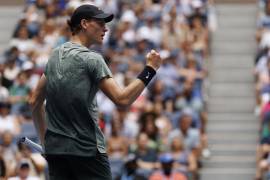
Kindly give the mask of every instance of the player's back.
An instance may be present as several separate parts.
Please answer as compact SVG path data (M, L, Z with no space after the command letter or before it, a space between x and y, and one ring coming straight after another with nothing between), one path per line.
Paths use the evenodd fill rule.
M60 151L64 154L66 153L81 154L91 151L91 148L97 146L98 140L103 138L97 124L98 113L97 109L96 94L98 90L98 84L95 79L94 68L92 71L90 63L95 63L100 55L94 52L90 51L85 47L74 43L68 42L55 49L52 54L47 64L45 73L47 81L46 86L46 117L48 124L48 130L46 138L49 136L53 137L57 136L59 138L48 138L51 140L46 142L50 144L50 153L56 153ZM71 143L67 146L59 146L59 141L66 143Z

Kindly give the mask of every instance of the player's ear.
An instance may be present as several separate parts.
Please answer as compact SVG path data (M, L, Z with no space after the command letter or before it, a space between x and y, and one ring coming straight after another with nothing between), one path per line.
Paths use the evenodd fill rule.
M83 30L86 30L88 26L88 21L86 19L82 19L81 22L81 26Z

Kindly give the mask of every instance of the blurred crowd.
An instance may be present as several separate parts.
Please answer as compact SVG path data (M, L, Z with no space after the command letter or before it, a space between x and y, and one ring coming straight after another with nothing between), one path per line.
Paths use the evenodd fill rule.
M254 71L256 82L256 98L257 106L255 110L255 114L259 116L260 122L260 141L257 148L257 163L256 180L265 179L270 179L270 74L269 76L270 68L270 0L258 0L259 8L259 12L257 20L257 30L256 34L257 48L257 54L255 60L255 67Z
M99 124L107 140L108 155L110 160L113 178L121 180L136 179L162 179L166 177L182 180L190 179L194 180L199 179L199 170L202 165L200 159L210 157L210 152L207 147L207 134L206 130L207 116L205 81L207 74L206 64L210 53L209 45L210 39L210 33L216 29L214 6L212 0L27 0L23 11L15 28L11 39L0 59L0 75L1 79L0 90L0 177L12 180L28 177L29 180L40 179L45 179L48 172L46 161L39 153L19 141L21 137L25 136L35 142L39 142L33 123L31 112L27 101L43 72L52 49L70 40L71 34L66 23L70 15L76 7L85 3L97 5L105 11L115 14L115 19L108 26L108 31L104 39L104 45L90 47L102 53L115 78L120 86L125 86L141 72L145 64L145 54L152 49L157 49L164 61L155 78L130 108L120 108L116 106L101 92L97 94L100 115ZM262 71L257 71L258 77L269 70L263 66ZM263 58L267 58L267 52ZM265 28L262 23L261 28Z

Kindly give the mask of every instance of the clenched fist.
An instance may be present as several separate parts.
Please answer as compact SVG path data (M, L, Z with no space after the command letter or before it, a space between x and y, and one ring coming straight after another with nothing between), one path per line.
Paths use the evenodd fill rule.
M159 53L157 51L153 50L151 50L148 54L147 52L146 59L146 65L147 65L155 69L155 70L159 70L157 69L161 66L162 60Z

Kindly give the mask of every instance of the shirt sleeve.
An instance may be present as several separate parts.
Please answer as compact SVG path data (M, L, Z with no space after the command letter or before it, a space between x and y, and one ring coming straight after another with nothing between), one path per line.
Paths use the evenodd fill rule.
M100 55L98 54L94 54L94 53L88 58L87 62L88 64L88 68L91 78L97 83L99 83L103 78L107 78L112 77L112 74L110 70L105 62L104 58Z

